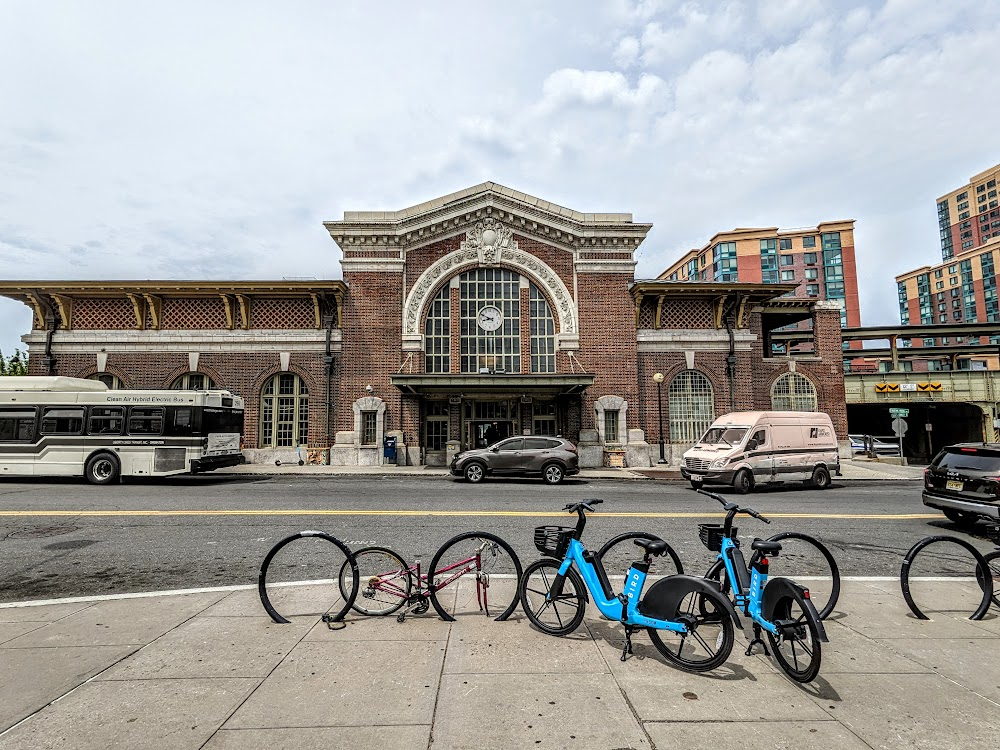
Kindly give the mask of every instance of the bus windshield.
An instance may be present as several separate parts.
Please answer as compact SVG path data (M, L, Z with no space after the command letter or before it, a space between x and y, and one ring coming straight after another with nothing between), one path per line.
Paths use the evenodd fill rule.
M203 434L216 433L243 433L244 411L240 409L226 408L205 407L203 411L202 426Z
M713 427L708 430L699 442L700 444L713 445L726 444L724 445L734 446L740 443L748 431L748 427Z

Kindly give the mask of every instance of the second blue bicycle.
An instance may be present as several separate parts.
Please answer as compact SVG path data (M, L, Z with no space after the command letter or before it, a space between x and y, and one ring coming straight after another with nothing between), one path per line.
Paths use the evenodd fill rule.
M599 555L585 549L580 540L586 524L586 516L600 500L592 499L566 506L565 511L579 515L576 528L545 526L536 528L534 542L539 551L548 556L526 566L520 581L520 600L528 619L543 632L563 636L576 629L583 620L589 592L600 612L607 618L621 623L625 630L625 643L621 657L623 662L632 650L631 637L635 631L645 629L655 647L667 661L688 671L701 672L715 669L726 661L734 644L734 627L741 624L732 603L724 596L715 581L677 574L664 577L652 584L643 597L643 590L652 559L667 552L667 543L661 539L636 539L635 544L643 550L627 572L623 591L617 595L613 590Z

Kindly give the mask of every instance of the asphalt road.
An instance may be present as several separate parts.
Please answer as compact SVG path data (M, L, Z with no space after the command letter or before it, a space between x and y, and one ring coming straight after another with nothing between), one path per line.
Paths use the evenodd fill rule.
M572 480L553 488L532 480L495 481L476 487L447 478L215 476L201 474L96 488L76 480L13 482L0 480L0 601L10 601L255 583L260 563L269 549L285 535L308 528L325 530L354 548L374 544L390 546L407 558L428 562L438 546L457 532L474 529L493 531L509 541L525 563L538 557L532 543L532 528L542 524L572 525L573 519L560 512L566 503L593 497L603 498L602 513L591 518L584 540L593 546L622 531L640 529L659 534L674 546L689 571L705 571L713 556L699 543L696 523L721 520L721 507L681 483L664 481ZM966 534L920 503L920 482L902 481L842 482L826 492L793 487L731 497L773 517L770 527L745 517L738 522L744 537L795 529L819 537L833 549L844 575L896 576L903 553L918 539L934 533L951 533L973 539L982 550L993 549L989 542Z

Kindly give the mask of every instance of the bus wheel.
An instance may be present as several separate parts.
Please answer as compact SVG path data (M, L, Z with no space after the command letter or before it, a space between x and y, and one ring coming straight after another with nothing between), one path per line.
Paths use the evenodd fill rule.
M91 484L103 485L111 483L118 479L120 472L119 466L117 458L110 454L106 453L100 453L91 457L86 466L86 478Z

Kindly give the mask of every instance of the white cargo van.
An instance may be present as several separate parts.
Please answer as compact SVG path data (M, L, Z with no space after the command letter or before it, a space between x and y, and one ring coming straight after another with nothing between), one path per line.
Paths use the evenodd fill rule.
M818 412L734 412L718 418L694 447L683 454L682 474L696 490L704 484L729 484L742 494L748 493L758 484L804 481L819 489L830 487L831 475L840 475L840 468L837 439L829 415Z

